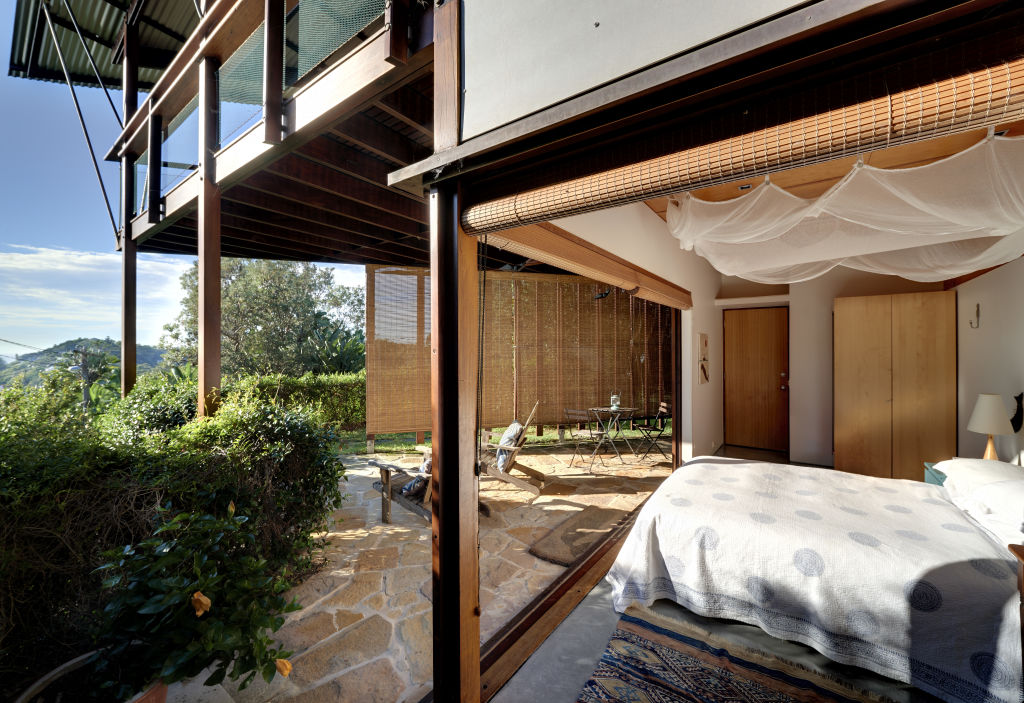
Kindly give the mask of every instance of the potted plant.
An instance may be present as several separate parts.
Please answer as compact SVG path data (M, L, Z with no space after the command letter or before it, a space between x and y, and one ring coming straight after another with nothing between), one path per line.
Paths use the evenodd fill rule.
M276 649L270 634L283 624L282 613L300 608L295 602L287 603L281 594L288 584L268 570L266 561L256 553L256 537L245 528L247 517L234 515L234 504L230 504L227 517L185 512L172 515L168 507L160 511L161 523L149 538L107 555L110 561L99 568L106 574L103 585L114 592L104 612L103 647L95 657L95 667L119 701L150 686L157 697L144 699L148 703L166 698L166 685L213 669L204 684L215 685L227 678L242 680L239 688L245 688L258 673L269 682L277 673L287 676L291 669L287 652Z

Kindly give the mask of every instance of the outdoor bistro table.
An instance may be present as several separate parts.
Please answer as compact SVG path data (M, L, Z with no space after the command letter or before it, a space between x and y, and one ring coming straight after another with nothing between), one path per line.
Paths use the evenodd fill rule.
M638 408L620 407L616 408L608 407L593 407L588 410L593 414L601 432L601 436L592 456L596 456L602 445L607 441L615 452L620 461L624 462L615 444L615 440L620 438L625 441L631 452L635 453L627 437L621 433L621 421L629 419Z

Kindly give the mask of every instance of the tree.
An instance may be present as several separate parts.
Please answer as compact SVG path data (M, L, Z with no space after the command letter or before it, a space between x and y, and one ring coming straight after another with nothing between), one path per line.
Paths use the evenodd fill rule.
M346 337L361 335L364 317L362 289L334 285L331 271L306 263L224 258L222 262L222 340L221 361L223 373L277 373L300 375L305 372L326 370L310 340L322 329L324 318L344 327ZM171 365L197 361L198 335L198 263L180 277L184 295L181 312L174 323L166 326L162 344L170 350L166 362Z

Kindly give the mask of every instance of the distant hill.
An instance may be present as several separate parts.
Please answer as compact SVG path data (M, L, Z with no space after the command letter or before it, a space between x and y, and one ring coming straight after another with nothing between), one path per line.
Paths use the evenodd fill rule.
M39 384L40 373L48 369L61 360L62 354L83 346L91 349L105 352L120 358L120 342L109 338L104 339L90 338L79 338L62 342L42 351L20 354L16 361L10 361L0 369L0 386L8 385L18 377L23 376L25 382L31 385ZM137 359L139 371L158 366L166 350L147 345L137 345Z

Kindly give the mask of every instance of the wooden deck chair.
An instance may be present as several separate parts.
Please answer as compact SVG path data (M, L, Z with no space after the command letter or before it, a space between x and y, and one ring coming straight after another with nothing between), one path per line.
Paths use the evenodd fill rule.
M544 481L544 476L539 472L517 465L517 455L526 442L527 430L534 417L540 401L537 401L518 434L511 443L507 438L502 444L503 432L490 431L485 447L495 451L494 459L483 462L486 474L534 494L540 496L540 487L532 483L509 474L512 469L517 468L522 472L534 478ZM502 453L504 466L502 471L498 467L498 453Z

